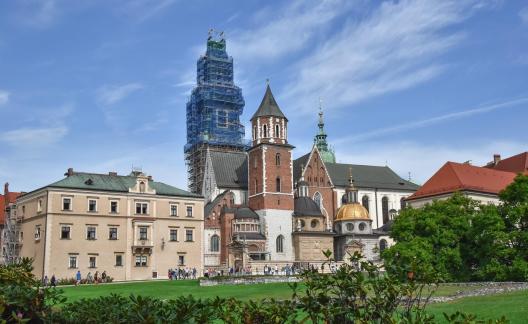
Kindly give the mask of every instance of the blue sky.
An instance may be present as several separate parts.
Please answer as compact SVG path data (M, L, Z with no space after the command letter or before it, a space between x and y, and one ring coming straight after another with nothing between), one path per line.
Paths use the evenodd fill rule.
M196 60L204 51L208 28L226 31L228 53L234 57L236 82L242 88L246 103L243 119L245 125L263 97L266 77L270 79L276 99L290 121L289 141L296 147L295 158L309 151L316 131L318 101L322 98L329 141L334 145L338 162L390 166L401 175L422 183L447 160L463 162L469 160L478 165L487 163L495 152L507 156L528 150L526 122L528 115L528 3L521 1L442 0L438 1L269 1L97 0L22 0L0 1L0 181L10 181L12 190L28 191L60 179L68 167L83 171L128 173L134 165L158 180L186 188L186 171L183 156L185 137L185 104L195 80Z

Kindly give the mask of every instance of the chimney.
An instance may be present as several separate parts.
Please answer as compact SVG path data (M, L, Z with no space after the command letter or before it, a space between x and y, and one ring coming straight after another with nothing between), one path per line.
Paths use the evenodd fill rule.
M109 172L109 176L117 176L118 175L117 172Z
M501 155L499 154L494 154L493 157L493 164L496 165L501 161Z
M73 168L68 168L67 173L65 173L65 176L69 177L73 175L74 173L74 172Z
M149 175L148 178L149 181L152 181L153 179L151 175Z
M4 186L4 194L7 198L7 196L9 192L9 184L7 181Z

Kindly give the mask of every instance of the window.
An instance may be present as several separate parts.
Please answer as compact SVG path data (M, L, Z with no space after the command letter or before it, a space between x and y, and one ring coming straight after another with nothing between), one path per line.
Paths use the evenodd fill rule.
M255 170L256 169L258 165L258 161L257 157L254 157L253 162Z
M279 253L283 253L284 239L285 238L281 235L279 235L276 240L276 252Z
M90 240L95 240L96 238L96 227L92 226L88 226L90 227L87 227L87 239Z
M63 210L67 211L72 210L71 202L72 202L71 198L63 198Z
M385 239L381 239L379 243L379 247L380 253L384 251L387 247L387 241Z
M256 140L257 138L257 126L254 126L253 131L253 139Z
M347 231L353 231L354 227L355 226L351 223L347 223L346 226Z
M179 255L178 258L178 265L180 266L184 266L185 264L185 256L183 255Z
M361 231L365 230L366 226L366 223L362 222L363 223L360 223L358 227L360 231Z
M40 226L41 225L37 225L36 227L35 225L35 240L39 240L41 235Z
M387 197L383 197L382 200L382 210L383 224L386 224L389 220L389 208L388 199Z
M37 203L37 211L38 213L42 212L42 199L39 199ZM23 215L24 213L25 209L23 206Z
M267 125L263 125L263 137L266 138L268 137L268 129Z
M404 197L403 196L400 200L400 209L404 209L406 206L406 202Z
M110 213L118 213L118 202L116 201L111 201L110 204Z
M117 240L118 238L118 231L117 227L110 227L109 230L109 239L112 240Z
M217 114L217 121L218 127L227 128L228 126L228 116L226 111L218 111Z
M277 123L275 126L275 137L280 138L280 127Z
M123 266L123 256L120 254L116 254L115 257L115 266Z
M318 192L317 191L314 195L313 199L315 203L316 203L320 210L322 207L321 203L322 201L322 197L320 193Z
M147 265L147 256L143 255L137 255L135 258L135 263L136 267L146 267Z
M301 219L300 221L300 225L302 229L303 228L305 227L305 221Z
M139 239L142 240L147 240L148 238L147 234L148 228L149 227L144 226L140 226L139 229Z
M280 153L277 153L275 157L275 161L277 166L280 166L281 162L280 157L281 159Z
M186 216L189 217L193 217L193 207L191 206L187 206L186 209Z
M61 229L61 239L70 239L70 226L62 226Z
M88 202L88 211L91 212L96 212L97 208L97 201L94 199L90 199Z
M70 255L69 258L69 268L77 268L77 256Z
M276 180L276 192L281 192L281 181L280 177L277 177Z
M140 193L145 193L146 189L146 186L145 182L142 181L141 183L140 181L139 188Z
M89 268L96 268L96 257L94 256L90 256L89 259Z
M186 241L188 242L192 242L193 240L193 230L187 229L186 232Z
M255 189L254 187L255 194L258 193L258 181L259 180L255 179L254 183Z
M368 211L369 211L369 197L366 195L365 194L362 198L362 204L364 208Z
M25 215L25 206L22 206L22 215Z
M148 214L148 203L136 203L136 214L144 214L144 215Z
M311 221L311 227L313 228L317 227L319 222L317 221L319 220L315 220L315 219Z
M210 251L213 252L219 252L219 236L215 234L215 235L212 236L210 242Z
M170 216L178 216L178 205L174 204L171 204L170 207Z
M170 241L177 241L178 239L178 233L177 229L170 229Z

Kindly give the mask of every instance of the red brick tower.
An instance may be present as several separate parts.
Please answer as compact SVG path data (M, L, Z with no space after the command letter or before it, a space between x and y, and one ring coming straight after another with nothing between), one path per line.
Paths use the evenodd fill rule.
M272 260L291 260L291 232L291 221L294 208L292 157L293 146L289 145L287 139L287 126L288 120L281 111L268 85L263 99L258 109L251 119L252 127L252 146L248 152L248 177L249 207L260 215L265 224L268 247Z

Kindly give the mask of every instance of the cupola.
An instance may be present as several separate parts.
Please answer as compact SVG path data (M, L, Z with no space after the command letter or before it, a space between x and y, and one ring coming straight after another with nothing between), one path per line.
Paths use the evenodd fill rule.
M288 120L279 107L274 97L268 82L266 89L265 94L259 107L251 118L253 145L257 145L261 143L287 144L287 124Z

